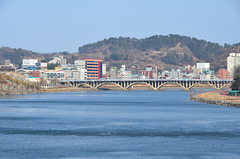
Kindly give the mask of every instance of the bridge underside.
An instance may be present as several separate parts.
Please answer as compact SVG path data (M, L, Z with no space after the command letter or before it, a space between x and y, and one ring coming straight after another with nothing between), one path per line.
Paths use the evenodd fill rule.
M225 87L230 84L232 83L228 81L189 81L185 80L167 81L156 81L152 80L140 81L136 81L132 80L130 81L82 81L66 82L61 84L67 84L72 87L88 87L98 89L102 87L104 85L115 85L119 87L124 90L127 90L133 88L134 85L146 85L150 87L154 90L159 90L164 86L171 84L172 85L176 85L181 87L185 90L189 90L194 87L198 85L202 85L205 84L209 85L215 89L219 90Z

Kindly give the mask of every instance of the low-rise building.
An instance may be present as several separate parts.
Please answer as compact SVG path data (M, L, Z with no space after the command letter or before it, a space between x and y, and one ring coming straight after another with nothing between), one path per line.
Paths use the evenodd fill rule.
M110 70L110 79L116 79L118 75L117 67L111 67Z
M51 79L49 80L54 79L58 79L59 80L66 79L66 73L63 71L54 71L50 70L46 72L45 73L45 78L47 79Z
M66 78L72 80L86 80L87 78L87 71L88 70L84 69L70 68L72 69L65 70L66 74Z
M29 71L29 78L30 76L35 77L40 77L40 72L38 71Z
M228 79L229 80L233 78L230 76L230 73L227 69L223 68L220 68L217 73L218 74L218 78L221 79Z
M12 72L10 71L14 72L16 69L17 68L13 65L0 65L0 71L3 72Z
M143 77L140 77L140 79L153 79L153 72L152 71L140 70L139 69L138 74Z
M74 61L74 65L77 69L81 70L79 69L86 69L86 63L84 59L78 59L80 60L76 60Z
M40 64L40 62L35 64L37 69L46 69L47 67L47 63L45 63L41 62Z
M200 76L200 80L210 80L211 78L211 74L207 74L201 73Z
M170 71L164 71L162 72L162 76L166 78L167 79L179 79L179 71L173 69Z
M24 69L36 67L36 63L38 63L38 60L36 59L23 59L22 69L23 67Z
M199 76L202 72L202 68L193 68L193 74L195 77L199 77Z

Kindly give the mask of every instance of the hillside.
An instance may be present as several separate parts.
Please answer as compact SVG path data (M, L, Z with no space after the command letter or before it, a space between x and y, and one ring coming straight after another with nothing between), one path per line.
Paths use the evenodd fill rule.
M142 39L119 37L121 38L111 38L100 41L92 44L88 44L81 47L79 47L79 53L81 57L94 57L103 58L106 63L109 63L110 66L118 66L122 64L126 64L130 68L143 68L147 65L157 65L161 69L168 69L190 64L191 66L197 62L210 62L213 69L218 69L220 65L222 67L226 67L226 58L230 52L236 51L239 52L239 44L222 46L217 43L214 43L185 36L175 35L170 34L169 36L157 35Z
M232 45L227 45L222 46L217 43L214 43L185 36L175 35L170 34L169 36L157 35L142 39L131 38L127 37L111 38L102 40L95 43L84 45L78 48L79 52L77 53L59 52L61 53L48 53L40 54L32 51L21 49L13 49L6 47L0 47L0 64L4 62L5 59L10 59L12 63L17 65L22 63L22 59L27 58L35 58L41 61L47 61L51 60L55 56L63 56L67 59L67 63L73 63L75 59L84 58L102 58L108 67L115 66L120 67L123 63L129 68L138 69L142 69L149 65L157 65L160 70L166 69L177 68L188 64L193 65L197 62L210 62L213 69L217 69L220 67L226 67L226 58L230 52L240 52L240 43Z
M64 56L69 54L65 52L57 53L37 53L32 51L26 50L20 48L18 49L14 48L14 49L7 47L1 47L0 50L0 64L4 64L4 61L7 59L11 60L12 63L16 65L22 64L22 59L38 59L38 61L47 61L51 60L55 56L63 55Z
M21 81L3 73L0 73L0 95L5 95L20 94L37 93L43 92L43 91L40 87L40 85L36 85L26 82Z

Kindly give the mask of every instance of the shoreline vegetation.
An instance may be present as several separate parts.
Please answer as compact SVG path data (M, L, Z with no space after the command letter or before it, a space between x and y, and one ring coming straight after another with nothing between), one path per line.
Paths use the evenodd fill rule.
M240 108L240 98L238 97L231 96L227 95L225 95L223 91L219 91L215 90L216 91L212 91L199 94L195 95L192 92L190 95L190 100L197 102L212 104L226 106L232 107L236 107Z

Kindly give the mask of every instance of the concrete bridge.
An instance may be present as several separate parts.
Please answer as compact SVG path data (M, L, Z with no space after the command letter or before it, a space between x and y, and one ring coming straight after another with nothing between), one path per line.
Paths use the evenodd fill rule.
M224 80L218 79L214 80L210 80L190 79L145 79L147 80L141 79L101 79L99 80L63 80L62 79L61 84L66 85L68 85L72 87L81 87L86 86L97 89L101 88L101 86L106 85L111 85L113 84L118 86L124 90L127 90L133 86L137 84L142 84L150 86L153 90L157 90L161 89L164 85L169 84L175 84L181 87L185 90L189 90L193 87L200 84L207 84L218 90L222 89L223 88L228 85L233 83L233 80Z

